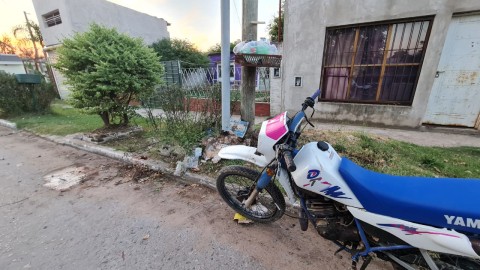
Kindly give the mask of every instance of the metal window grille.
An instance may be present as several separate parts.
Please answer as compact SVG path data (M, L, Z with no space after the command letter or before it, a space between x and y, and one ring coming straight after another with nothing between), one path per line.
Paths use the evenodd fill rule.
M429 36L431 24L431 19L422 18L413 20L390 23L384 23L372 25L365 25L327 29L323 61L322 92L321 100L330 101L395 104L404 105L411 105L414 95L416 86Z
M47 27L51 27L62 23L61 17L58 9L47 14L43 15L44 20Z

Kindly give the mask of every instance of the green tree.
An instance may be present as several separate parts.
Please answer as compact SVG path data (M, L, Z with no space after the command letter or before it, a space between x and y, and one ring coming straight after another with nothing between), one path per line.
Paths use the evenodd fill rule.
M182 61L182 66L187 68L200 67L207 67L209 63L209 58L205 54L201 52L190 42L186 40L178 39L163 39L152 44L151 47L161 57L162 61L177 60Z
M71 102L74 107L80 108L87 113L100 115L105 126L115 123L128 124L130 116L134 110L128 105L133 98L142 99L152 94L155 86L161 82L163 70L158 57L153 50L145 46L142 41L120 33L116 30L103 27L93 23L87 32L75 34L72 38L63 40L63 45L58 50L58 60L54 66L59 69L66 78L66 83L71 86Z
M207 53L210 54L217 53L221 53L221 44L217 43L208 49ZM232 52L234 47L240 42L240 40L236 40L236 41L230 43L230 52Z
M285 16L284 7L284 1L282 1L281 12L281 20L279 20L279 16L274 16L273 20L267 25L267 27L269 35L270 40L276 42L282 42L283 40L284 26L284 14ZM280 37L278 36L279 32L278 33L279 27L279 21L281 26L281 30Z

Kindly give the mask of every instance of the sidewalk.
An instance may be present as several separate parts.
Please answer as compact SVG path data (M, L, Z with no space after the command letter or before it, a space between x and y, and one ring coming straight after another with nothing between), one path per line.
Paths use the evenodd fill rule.
M437 131L428 131L400 129L373 127L348 125L320 122L313 122L316 130L347 131L353 131L364 132L380 136L424 146L453 147L465 146L480 147L480 130L477 135L466 135L449 133L443 132L449 130L445 129Z
M306 129L324 130L333 131L345 131L364 132L401 141L407 142L423 146L454 147L467 146L480 147L480 131L471 130L475 135L459 134L451 132L456 130L447 128L433 128L437 131L425 131L418 129L400 129L375 127L361 126L345 124L329 123L316 121L312 121L315 127L313 128L307 125ZM255 124L259 124L267 119L267 117L255 117ZM231 119L240 119L240 116L234 115Z

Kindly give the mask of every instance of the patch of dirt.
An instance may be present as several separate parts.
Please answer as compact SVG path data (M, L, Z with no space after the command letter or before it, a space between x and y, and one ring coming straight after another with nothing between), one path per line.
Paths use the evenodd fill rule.
M69 166L69 167L57 170L43 177L45 182L44 186L55 190L62 191L67 190L73 186L79 184L85 177L88 170L86 167L80 166Z
M197 184L185 184L168 180L163 182L162 188L158 189L155 182L146 183L142 189L132 195L131 187L123 186L115 190L115 197L121 198L124 205L131 207L131 211L137 215L145 215L173 228L184 228L195 231L203 240L197 242L193 249L197 251L207 251L211 249L213 241L226 245L237 250L239 254L249 256L259 262L267 269L351 269L351 262L349 254L343 252L338 255L333 254L338 248L335 244L320 237L316 231L312 228L305 232L301 231L297 220L286 216L274 223L268 224L255 223L251 224L238 224L233 220L234 212L220 198L217 192ZM389 263L375 259L368 269L374 270L383 269L392 269ZM104 193L99 189L89 190L98 193Z

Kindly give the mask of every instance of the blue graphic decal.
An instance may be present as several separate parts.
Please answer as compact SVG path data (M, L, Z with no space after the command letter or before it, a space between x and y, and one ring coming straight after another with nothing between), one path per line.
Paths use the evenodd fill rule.
M307 179L312 179L320 175L320 171L318 170L309 170L307 175Z
M351 199L351 198L343 196L346 194L339 189L342 189L338 186L331 186L329 187L324 189L319 192L323 192L326 195L331 197L345 199Z
M314 186L315 182L318 180L322 180L322 177L316 177L320 175L320 171L318 170L309 170L307 174L307 179L309 179L309 183L302 185L305 187L311 185L309 186Z

